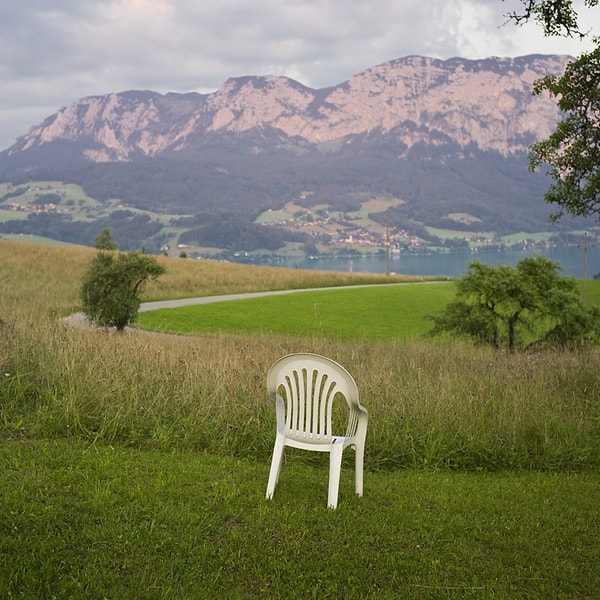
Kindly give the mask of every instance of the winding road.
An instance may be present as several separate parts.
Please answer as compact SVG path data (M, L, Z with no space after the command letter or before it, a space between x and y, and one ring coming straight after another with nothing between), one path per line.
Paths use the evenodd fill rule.
M412 281L407 283L402 282L374 284L368 284L311 288L291 289L241 293L187 298L142 303L139 308L139 312L144 312L167 308L176 308L186 306L207 304L211 303L247 299L259 297L297 293L306 292L364 288L369 287L400 286L416 282ZM95 326L89 322L83 312L79 312L63 318L62 321L71 326L82 328L94 328ZM419 283L444 283L437 280L431 281L422 281Z
M334 286L315 288L292 289L242 293L222 295L200 297L150 302L145 302L140 305L139 312L143 312L166 308L176 308L184 306L196 305L227 301L248 299L273 295L281 295L294 293L320 291L326 291L342 289L353 289L369 287L382 287L380 286L406 285L406 283L385 283L381 284L369 284L342 286Z

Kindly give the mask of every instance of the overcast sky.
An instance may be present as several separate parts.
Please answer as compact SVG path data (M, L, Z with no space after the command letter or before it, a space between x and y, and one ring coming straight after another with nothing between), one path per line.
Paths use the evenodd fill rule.
M0 150L6 149L21 135L53 113L80 98L133 89L148 89L163 93L196 91L206 93L218 88L230 77L271 74L285 75L316 89L338 84L368 67L405 56L484 58L491 56L520 56L533 53L577 55L591 49L591 42L544 37L538 25L519 27L505 21L507 12L520 6L520 0L317 0L24 0L3 2L0 24ZM600 33L600 8L581 13L580 26Z

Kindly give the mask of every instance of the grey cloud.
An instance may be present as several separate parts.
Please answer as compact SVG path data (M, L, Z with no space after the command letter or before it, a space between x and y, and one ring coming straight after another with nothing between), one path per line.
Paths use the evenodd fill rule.
M215 3L190 0L31 0L7 3L0 24L0 150L9 146L15 139L57 109L84 96L131 89L151 89L161 92L217 89L228 77L255 74L287 75L315 88L338 84L359 71L388 60L412 54L446 58L459 55L484 56L493 53L517 53L525 46L516 44L514 26L500 29L508 5L519 0L392 0L266 0L219 0ZM526 43L535 49L538 38L530 37Z

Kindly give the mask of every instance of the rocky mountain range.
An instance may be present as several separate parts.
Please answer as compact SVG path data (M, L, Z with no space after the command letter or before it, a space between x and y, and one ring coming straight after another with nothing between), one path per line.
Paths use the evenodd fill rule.
M286 77L252 76L230 79L213 94L160 94L149 91L131 91L81 98L35 126L0 156L0 180L16 184L34 180L55 180L79 183L91 197L103 203L116 198L124 205L158 213L196 215L228 212L245 222L252 222L263 211L281 209L291 202L308 209L319 207L332 211L357 211L368 199L381 198L390 202L368 216L407 231L433 227L507 234L516 231L539 231L547 227L548 208L541 199L548 183L541 174L530 174L527 169L527 150L531 143L549 136L560 117L556 103L544 95L532 96L533 81L548 74L562 74L569 57L534 55L516 58L462 59L439 60L414 55L375 66L338 85L314 90Z

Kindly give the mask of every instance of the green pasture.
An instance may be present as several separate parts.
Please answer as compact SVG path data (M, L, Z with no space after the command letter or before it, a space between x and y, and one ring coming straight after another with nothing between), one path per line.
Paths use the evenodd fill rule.
M549 239L552 237L553 233L549 231L544 232L533 233L525 232L517 232L513 234L506 235L501 238L503 243L509 245L517 244L525 240L532 240L537 242L541 242Z
M56 181L36 181L21 185L11 186L5 185L0 190L0 194L14 191L18 189L23 189L22 193L9 199L9 202L14 202L18 204L28 204L34 201L38 196L46 194L56 194L61 197L61 203L71 201L89 203L95 206L99 203L88 196L81 185L76 184L64 183Z
M272 223L272 222L285 220L293 218L293 214L285 209L279 209L275 210L269 210L265 211L258 216L255 220L256 223Z
M471 238L477 236L485 235L489 236L492 234L489 232L484 232L464 231L460 231L449 229L444 229L433 227L426 227L427 232L431 235L435 236L441 239L457 239L455 238L464 239Z
M426 334L431 328L432 322L426 317L440 312L455 296L455 285L451 282L429 282L361 287L320 291L304 291L287 294L147 311L140 313L138 323L140 328L180 334L234 332L262 334L267 333L303 336L323 336L341 339L398 340ZM589 304L600 304L600 280L586 281L586 297Z
M25 218L28 216L24 213L16 211L0 209L0 222L3 222L15 220L19 220Z
M8 241L8 240L12 241L25 242L36 244L54 245L69 246L77 247L78 245L60 241L45 237L28 234L1 234L0 239Z
M148 311L140 313L138 324L141 328L182 334L231 332L290 334L304 336L324 336L344 339L361 338L371 340L385 340L405 338L426 333L432 325L425 317L441 310L454 296L454 284L450 282L414 284L397 284L317 291L301 291L288 294Z

